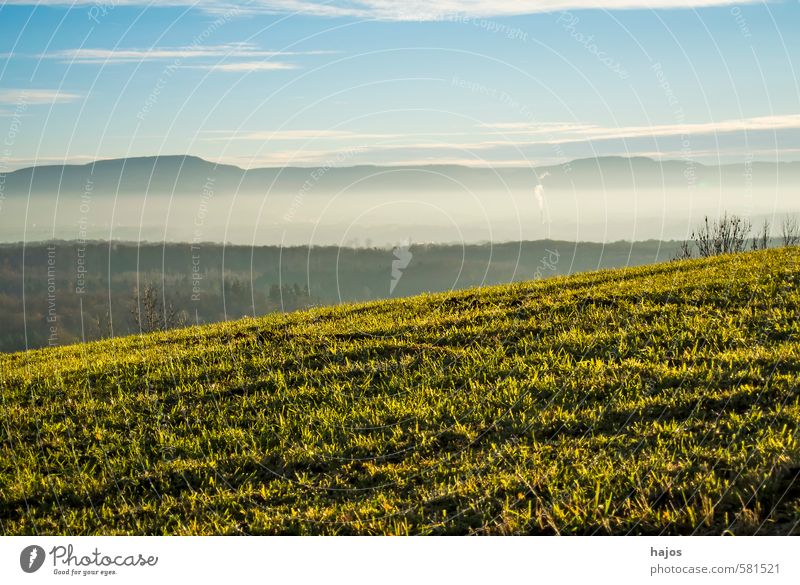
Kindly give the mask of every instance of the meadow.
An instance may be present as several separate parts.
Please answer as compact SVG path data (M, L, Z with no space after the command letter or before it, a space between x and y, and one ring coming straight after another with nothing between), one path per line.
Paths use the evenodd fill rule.
M385 301L343 305L0 356L0 531L6 534L793 534L800 532L800 318L800 248L787 248L623 269Z

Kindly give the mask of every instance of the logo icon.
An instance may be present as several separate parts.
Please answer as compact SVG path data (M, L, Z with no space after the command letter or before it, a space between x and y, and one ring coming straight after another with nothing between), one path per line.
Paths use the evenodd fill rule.
M23 549L20 555L20 565L23 571L27 573L33 573L40 569L45 560L45 552L43 548L37 545L30 545Z
M392 278L390 284L390 296L394 291L402 276L404 271L410 263L413 257L413 255L410 250L410 240L407 239L399 245L393 248L393 254L395 258L392 262Z

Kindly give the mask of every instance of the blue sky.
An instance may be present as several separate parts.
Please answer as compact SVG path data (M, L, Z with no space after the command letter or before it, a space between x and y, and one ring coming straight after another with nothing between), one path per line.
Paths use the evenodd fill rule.
M798 89L800 6L796 1L732 4L723 0L674 1L600 0L397 2L390 0L321 3L296 0L256 0L246 3L175 0L157 5L130 0L33 3L15 0L0 6L0 168L133 156L186 153L246 167L287 165L460 163L478 165L536 165L595 155L644 155L662 158L690 158L703 162L754 160L800 160L800 93Z

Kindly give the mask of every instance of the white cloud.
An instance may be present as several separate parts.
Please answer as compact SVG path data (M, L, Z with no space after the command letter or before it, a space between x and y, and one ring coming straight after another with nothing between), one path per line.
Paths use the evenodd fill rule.
M393 20L436 20L456 16L482 18L589 9L617 10L632 9L679 9L738 5L750 3L763 3L763 0L439 0L435 3L428 0L348 0L336 2L325 2L302 0L254 0L246 2L211 0L163 0L159 5L185 6L190 5L213 11L218 11L241 5L242 13L258 11L284 13L300 13L321 16L344 16ZM6 0L6 4L77 6L95 6L98 0ZM149 0L115 0L114 5L152 6Z
M478 151L498 148L597 142L599 141L723 134L737 132L758 132L800 128L800 115L787 115L767 116L715 122L637 126L603 127L599 125L557 122L531 125L527 123L492 123L480 124L475 132L439 133L366 133L350 131L318 129L232 132L224 131L207 131L205 141L261 141L265 142L288 141L332 140L351 145L368 143L365 149L373 151L454 150ZM464 138L460 142L455 137Z
M665 147L684 135L700 137L748 132L763 136L776 130L800 130L800 115L776 115L714 122L641 126L604 127L598 125L555 122L537 125L504 122L479 125L473 133L374 134L335 130L295 130L231 133L224 131L209 131L210 141L228 141L243 140L296 143L296 149L284 146L261 156L261 163L268 162L272 165L310 165L332 160L344 149L358 147L358 156L350 164L357 162L378 164L447 163L466 162L465 153L473 153L477 158L469 164L478 164L478 155L492 166L512 166L530 163L521 158L511 158L516 155L525 155L541 164L554 145L570 144L583 145L596 154L623 154L627 156L649 156L655 158L685 158L688 153L678 150L652 150L653 144L648 138L666 139ZM690 153L692 158L698 159L719 157L736 158L745 154L736 137L729 146L713 151L697 150ZM766 155L774 159L796 153L793 149L776 148L767 151L748 148L749 155ZM312 140L334 141L337 145L324 148L309 149L306 143ZM613 144L617 140L631 140L625 145Z
M591 128L599 128L592 125L573 123L563 123L559 122L551 123L542 123L532 124L524 122L513 122L511 123L488 123L480 124L478 127L491 134L514 135L519 134L523 134L527 136L553 136L584 131Z
M785 161L788 157L800 154L800 148L767 148L747 149L745 153L741 147L723 148L716 149L691 150L692 159L702 159L713 161L736 159L757 157L757 161L771 161L780 162ZM659 160L672 160L685 158L687 153L680 150L661 150L659 151L636 151L635 156L647 157Z
M272 10L301 12L324 16L348 16L394 20L435 20L459 17L485 18L586 9L600 9L609 10L647 8L653 9L676 8L691 8L749 3L735 0L440 0L433 2L426 0L361 0L332 3L310 2L299 0L262 0L259 4Z
M0 104L15 105L22 107L29 105L64 103L74 101L80 99L81 95L58 90L40 89L10 89L6 90L0 90Z
M218 72L248 72L269 71L298 69L296 65L286 63L269 61L263 61L261 62L244 62L222 63L203 65L189 65L182 67L189 69L203 69Z
M506 122L479 124L474 132L430 132L402 134L392 133L370 133L339 130L312 129L298 130L266 130L235 132L222 130L205 132L204 142L230 142L239 141L270 142L332 142L342 148L358 146L362 152L389 154L394 153L398 160L418 156L420 152L439 153L443 156L453 156L453 153L498 151L509 148L523 150L530 147L545 147L564 144L596 143L617 140L638 140L654 138L724 134L739 132L770 132L780 130L800 129L800 114L764 116L714 122L608 127L591 124L556 122L532 125L526 123ZM334 155L336 150L311 151L303 146L292 154L317 161ZM291 157L291 151L275 153L275 160L285 156ZM646 156L655 156L649 150Z
M406 136L399 134L375 133L359 133L343 130L309 130L279 130L251 131L234 133L226 131L207 131L212 137L203 139L209 141L221 141L225 142L234 141L299 141L322 140L346 140L350 141L398 138Z
M800 114L790 114L747 118L743 119L725 120L716 122L610 127L604 127L587 124L563 124L531 125L511 123L484 124L480 127L494 129L499 134L529 136L544 136L543 143L556 144L574 142L587 142L603 140L692 135L723 134L721 133L768 131L788 129L800 129Z
M266 59L282 57L333 54L335 51L269 51L261 50L249 43L234 43L230 44L203 46L166 47L116 49L97 49L87 48L65 50L39 55L40 58L57 59L66 62L95 64L136 62L166 60L176 60L180 61L194 59L229 58Z

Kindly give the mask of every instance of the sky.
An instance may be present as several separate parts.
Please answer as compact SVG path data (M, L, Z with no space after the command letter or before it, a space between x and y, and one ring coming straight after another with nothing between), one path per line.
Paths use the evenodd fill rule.
M249 2L112 0L0 1L0 172L37 164L83 163L98 159L165 154L189 154L242 167L444 163L483 166L523 166L551 164L584 157L614 155L696 160L703 163L800 160L800 36L800 3L791 1L731 3L725 0L522 0L420 1L368 0L326 3L297 0L253 0Z

